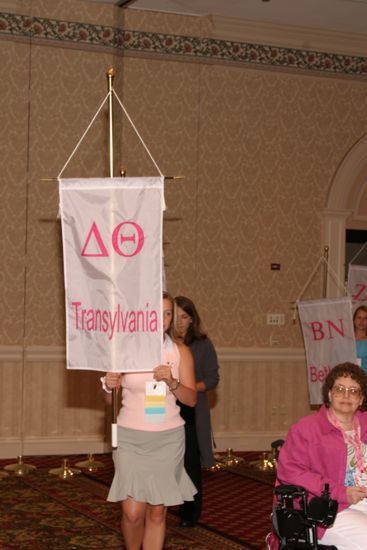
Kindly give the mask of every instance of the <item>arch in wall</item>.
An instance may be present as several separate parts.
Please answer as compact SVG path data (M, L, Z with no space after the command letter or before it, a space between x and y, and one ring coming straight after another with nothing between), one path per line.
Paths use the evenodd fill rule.
M367 197L367 134L365 134L353 145L344 157L335 173L329 189L323 217L323 244L329 246L329 264L332 271L336 274L338 281L344 281L345 247L345 232L349 223L355 226L358 224L367 226L367 209L365 205ZM328 288L328 296L335 296L340 295L340 289L337 282L331 276L329 271Z

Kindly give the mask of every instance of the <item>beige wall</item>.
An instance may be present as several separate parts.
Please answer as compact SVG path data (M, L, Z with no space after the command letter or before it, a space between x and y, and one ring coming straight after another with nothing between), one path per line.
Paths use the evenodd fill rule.
M195 300L221 359L221 382L213 403L213 421L219 447L263 448L286 431L290 423L309 410L300 327L292 322L292 306L324 249L323 224L330 186L345 156L366 133L367 81L361 61L353 74L345 58L322 54L323 70L310 65L299 70L283 38L283 64L234 61L228 57L228 43L215 41L216 27L211 20L131 11L91 3L46 1L15 2L13 17L0 13L1 188L0 343L0 440L5 454L101 450L105 449L105 413L96 373L69 373L64 369L64 303L57 183L40 181L57 176L107 92L105 72L112 65L117 71L115 87L164 175L184 175L186 179L166 184L165 256L168 285L172 293L187 294ZM106 114L104 110L63 175L68 176L107 175L106 152ZM116 170L124 163L129 175L156 175L155 169L126 120L116 111ZM126 29L127 49L109 47L103 41L113 29ZM285 313L286 325L272 329L265 324L267 312ZM321 296L322 274L318 272L305 297ZM62 29L72 23L75 40L71 43ZM207 50L186 52L202 38ZM34 37L25 32L28 16L33 18ZM128 40L129 32L142 45L138 52ZM179 37L180 42L174 56L169 44ZM160 47L153 51L148 42L159 37ZM281 271L270 271L272 262L281 263ZM91 38L87 44L83 37L86 28ZM253 57L259 53L260 46L252 50ZM331 70L327 58L335 64ZM19 440L26 442L22 451Z

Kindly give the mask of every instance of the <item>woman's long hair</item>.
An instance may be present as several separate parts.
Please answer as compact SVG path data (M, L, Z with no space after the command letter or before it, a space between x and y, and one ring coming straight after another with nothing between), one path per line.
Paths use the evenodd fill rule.
M363 311L363 312L367 313L367 306L361 305L363 306L358 306L353 315L353 325L355 331L355 319L359 311Z
M162 299L170 301L172 308L172 313L174 314L174 306L175 303L173 298L167 291L163 291L162 295ZM172 319L170 325L167 330L166 332L169 336L174 337L174 326L173 319L174 315L173 316L172 314Z
M202 328L201 324L201 320L197 310L193 302L188 298L184 296L178 296L174 298L174 302L176 306L181 308L190 318L191 322L188 327L186 334L183 341L187 345L191 344L195 340L199 340L208 337Z

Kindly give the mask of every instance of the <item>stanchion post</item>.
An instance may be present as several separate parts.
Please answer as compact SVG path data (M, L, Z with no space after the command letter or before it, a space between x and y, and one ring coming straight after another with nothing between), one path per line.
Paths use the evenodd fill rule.
M109 94L108 99L108 141L109 177L114 178L114 135L113 112L113 89L114 69L110 68L106 74ZM111 444L113 449L117 448L117 417L118 409L117 411L118 391L115 387L112 392L112 415L111 438ZM114 358L114 352L113 354L113 360ZM114 359L112 362L115 363Z

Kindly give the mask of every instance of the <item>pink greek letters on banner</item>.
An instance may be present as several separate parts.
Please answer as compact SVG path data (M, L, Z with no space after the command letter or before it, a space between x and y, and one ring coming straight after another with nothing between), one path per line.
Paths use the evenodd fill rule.
M299 302L298 307L305 347L308 376L308 385L311 404L322 404L321 387L328 373L336 364L348 361L357 364L352 315L352 304L349 298L342 298L328 299Z
M348 292L352 299L354 309L362 305L367 305L367 267L363 266L350 264L348 270L348 279L347 288Z
M128 257L138 254L142 248L144 243L144 234L142 228L136 223L132 221L126 221L119 224L114 230L112 236L112 242L114 250L120 255ZM93 222L82 251L81 256L108 256L109 254L96 223L97 222ZM137 239L135 233L128 235L124 235L122 232L122 227L130 226L139 234ZM97 244L98 250L93 252L88 252L90 241L93 236ZM123 250L122 246L125 241L134 243L133 251L128 252ZM137 244L135 246L136 240L137 240Z
M104 178L94 179L60 180L60 206L63 236L67 338L67 368L125 372L149 371L161 363L163 338L162 329L162 234L163 178Z

